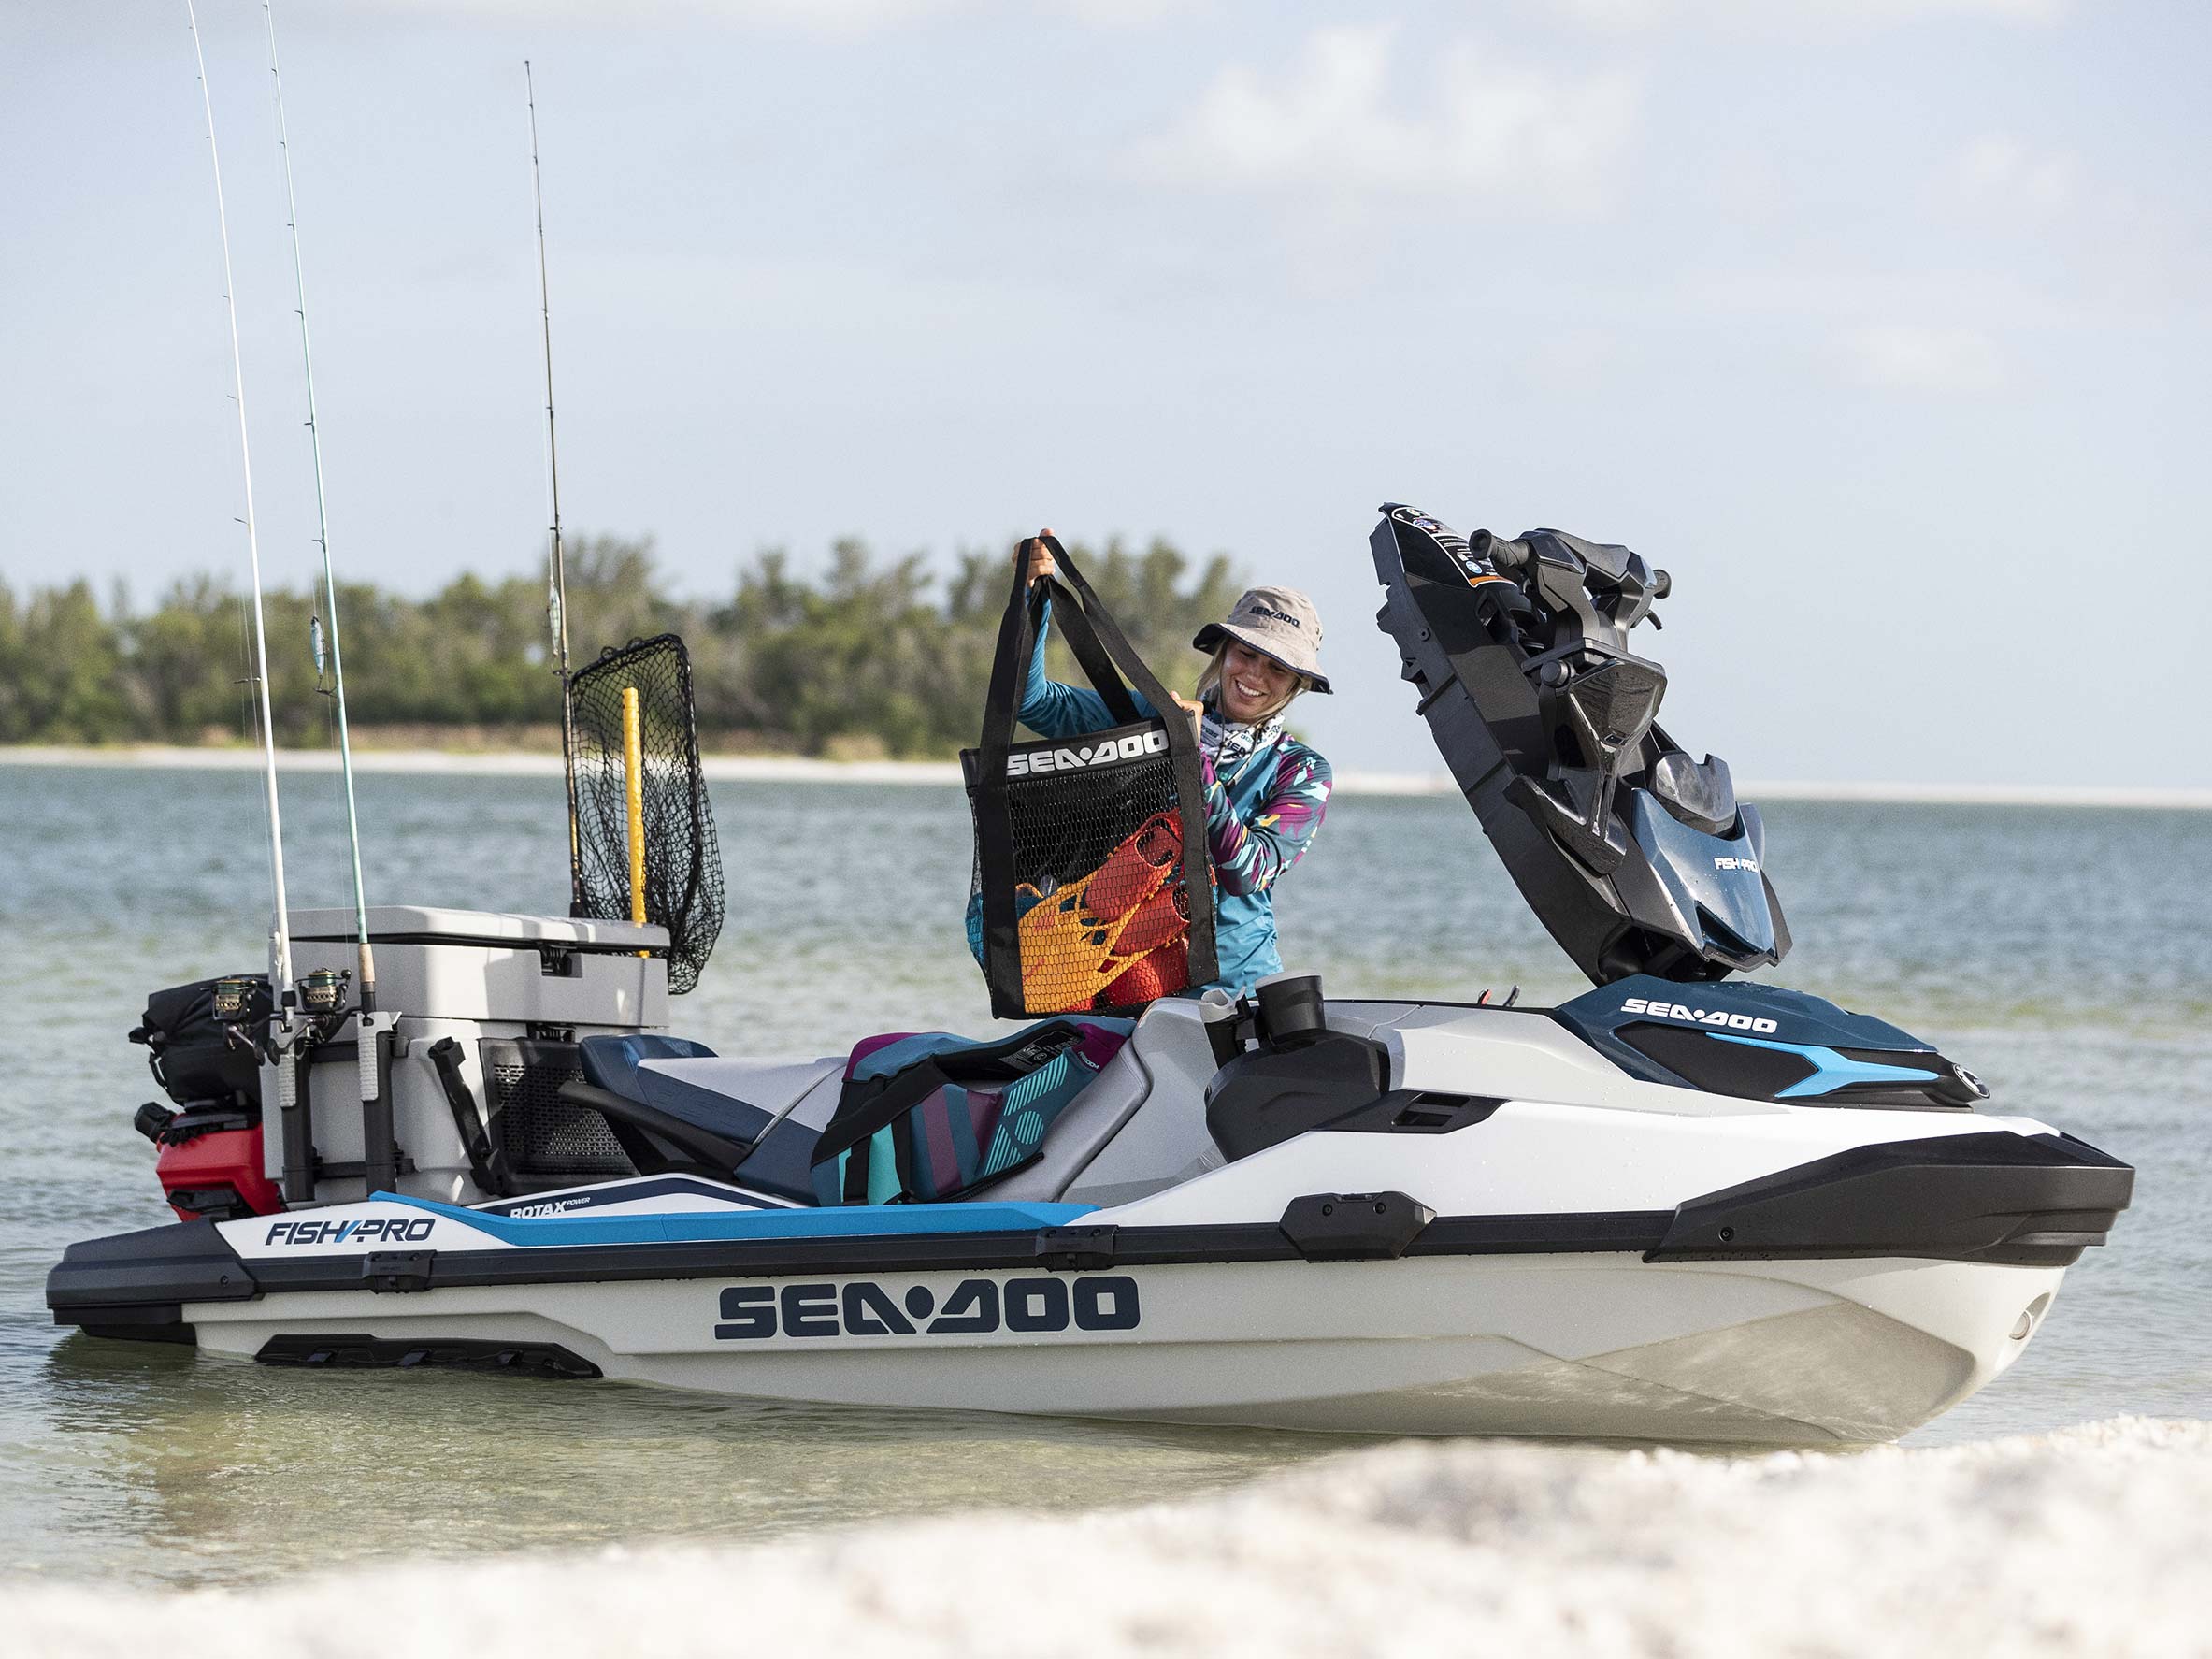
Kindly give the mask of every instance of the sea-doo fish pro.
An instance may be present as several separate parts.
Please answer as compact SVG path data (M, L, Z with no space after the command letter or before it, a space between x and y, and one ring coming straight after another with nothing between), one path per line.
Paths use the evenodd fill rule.
M1343 1430L1814 1443L1892 1438L1957 1403L2012 1364L2043 1324L2067 1265L2102 1239L2133 1191L2129 1167L2040 1121L1992 1113L1974 1075L1903 1031L1803 993L1721 977L1788 950L1756 812L1735 801L1724 764L1692 760L1653 723L1665 676L1624 642L1669 584L1633 554L1548 532L1467 541L1415 509L1388 507L1372 542L1390 631L1447 760L1526 897L1598 988L1558 1007L1324 1000L1313 975L1282 975L1244 1002L1161 1000L1130 1023L1068 1017L984 1046L900 1035L806 1062L743 1061L669 1036L658 927L392 907L369 912L390 1022L374 1031L383 1109L363 1111L342 1012L282 1080L222 1035L263 1017L229 982L224 1021L195 987L156 1001L146 1032L178 1111L142 1109L180 1223L74 1246L48 1279L54 1317L99 1335L195 1342L208 1352L291 1366L445 1365L643 1381L754 1398ZM345 960L346 916L295 912L293 946L309 970Z

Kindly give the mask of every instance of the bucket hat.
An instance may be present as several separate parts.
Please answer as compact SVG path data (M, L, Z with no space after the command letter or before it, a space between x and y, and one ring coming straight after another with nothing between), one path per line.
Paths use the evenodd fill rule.
M1195 648L1211 654L1227 639L1234 640L1301 676L1314 692L1330 693L1331 687L1320 666L1321 622L1312 599L1301 591L1277 586L1260 586L1244 592L1223 622L1206 625L1193 639Z

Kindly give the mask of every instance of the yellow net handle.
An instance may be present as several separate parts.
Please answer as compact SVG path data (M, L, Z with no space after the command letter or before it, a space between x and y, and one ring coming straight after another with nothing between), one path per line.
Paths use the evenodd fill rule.
M642 926L647 920L645 892L646 843L643 817L640 698L637 687L625 686L622 693L624 757L629 867L630 911L632 923Z

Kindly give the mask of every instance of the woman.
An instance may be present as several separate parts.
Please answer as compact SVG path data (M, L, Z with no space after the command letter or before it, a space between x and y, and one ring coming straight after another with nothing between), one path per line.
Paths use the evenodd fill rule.
M1202 628L1192 643L1212 657L1197 683L1195 699L1176 699L1200 732L1208 847L1215 876L1217 979L1212 983L1237 994L1281 969L1271 896L1273 885L1303 856L1321 822L1331 785L1330 766L1319 754L1284 731L1285 712L1300 692L1331 690L1318 662L1321 625L1311 599L1298 590L1266 585L1245 592L1224 621ZM1044 630L1041 628L1019 711L1019 721L1043 738L1064 738L1103 729L1117 724L1097 692L1051 681L1044 675ZM1024 541L1018 555L1031 584L1057 573L1051 554L1039 539ZM1160 715L1140 695L1136 704L1148 718Z

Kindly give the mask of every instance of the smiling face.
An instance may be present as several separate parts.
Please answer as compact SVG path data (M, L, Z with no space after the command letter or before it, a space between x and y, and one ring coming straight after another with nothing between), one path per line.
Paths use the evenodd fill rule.
M1267 719L1286 706L1300 685L1299 676L1271 658L1232 640L1225 644L1219 662L1219 708L1225 719L1245 725Z

